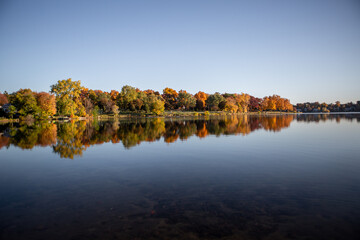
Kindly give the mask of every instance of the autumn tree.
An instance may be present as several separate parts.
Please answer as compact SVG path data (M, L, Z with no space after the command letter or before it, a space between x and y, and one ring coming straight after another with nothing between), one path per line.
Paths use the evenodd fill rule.
M276 110L276 102L274 97L272 96L266 96L268 97L264 97L262 102L261 103L261 109L264 110Z
M143 92L149 95L149 94L153 94L157 96L160 96L160 93L157 91L153 91L155 90L147 89L149 90L144 90Z
M277 110L282 111L293 111L293 107L289 100L284 98L282 98L278 95L272 95L274 96L270 96L264 97L261 103L261 110L268 110L273 111ZM320 105L321 104L317 103L313 106L320 110ZM306 104L306 107L310 109L312 109L313 108L309 106L311 105Z
M7 96L4 94L0 93L0 106L1 106L8 103L9 102Z
M120 109L141 112L152 112L156 114L160 114L164 111L163 108L171 110L180 108L188 110L192 109L201 110L223 110L231 112L265 111L293 111L293 106L288 99L279 97L278 95L267 96L262 99L254 97L244 93L239 94L233 93L227 93L221 94L217 92L210 95L200 91L194 95L182 90L178 92L170 88L165 88L162 95L158 92L150 89L144 91L127 85L122 87L121 92L114 90L110 92L104 92L100 90L90 90L81 86L81 81L60 80L55 84L51 86L51 93L55 93L56 109L54 109L54 96L43 92L39 93L32 92L30 89L22 89L11 95L11 100L7 93L0 94L0 104L6 104L10 99L10 103L14 106L13 113L17 112L20 116L32 115L36 118L46 116L50 116L56 113L69 116L89 116L104 113L117 115ZM337 103L326 106L316 102L314 103L306 103L298 106L307 111L352 111L359 106L352 103L344 104Z
M91 89L90 91L86 88L83 88L80 95L80 100L85 109L86 115L90 116L91 115L93 114L94 106L93 102L90 97L90 93Z
M94 90L90 89L87 94L89 99L90 99L93 105L97 105L97 98L98 94L102 92L103 91L98 90Z
M207 94L203 92L199 91L199 92L194 95L194 96L196 100L196 109L199 110L204 110L206 106L206 101L208 97L208 94Z
M178 104L179 107L183 107L187 110L193 109L196 105L196 100L193 95L192 95L184 90L180 90L178 94L177 100Z
M119 94L119 92L115 90L111 90L110 95L112 101L115 102L116 102L117 98Z
M239 94L235 94L234 98L235 98L236 103L238 107L238 111L241 112L248 112L248 108L250 99L250 95L243 93Z
M258 111L260 110L260 106L261 100L260 98L255 98L257 97L250 96L249 103L249 111Z
M286 109L285 105L285 101L282 97L281 99L280 96L277 96L275 100L276 100L276 109L281 111L285 111Z
M39 92L41 93L37 93L36 96L37 104L39 108L39 112L40 116L44 118L45 117L52 116L56 114L56 100L54 95L44 92Z
M284 99L285 110L290 111L294 111L294 108L292 104L291 104L289 99ZM325 106L326 111L328 111L326 108Z
M160 96L157 96L153 94L149 95L148 96L148 103L150 107L150 111L155 114L158 115L162 114L164 112L165 108L165 103Z
M172 109L176 109L178 107L177 105L177 101L178 93L173 89L169 88L165 88L163 91L163 92L162 96L165 102L165 109L172 110Z
M165 103L161 96L154 93L150 92L148 94L144 92L140 92L142 93L139 93L139 100L140 98L142 102L142 106L141 109L146 112L151 113L155 113L153 114L159 115L163 113L165 109Z
M65 80L60 80L55 84L51 86L51 92L56 95L57 109L58 113L62 115L73 116L86 116L85 108L80 100L80 95L83 88L80 81L72 81L70 77L69 79Z
M225 105L224 110L228 112L235 113L237 112L239 108L235 99L231 96L230 96L228 97L227 97L225 101Z

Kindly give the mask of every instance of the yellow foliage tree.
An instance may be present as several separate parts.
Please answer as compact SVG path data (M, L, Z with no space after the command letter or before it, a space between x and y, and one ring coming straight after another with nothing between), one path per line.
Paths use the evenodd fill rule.
M72 81L70 77L69 79L65 80L60 80L55 84L51 86L51 92L56 95L57 107L58 113L63 115L74 116L85 116L86 114L85 109L80 100L80 95L83 88L80 81Z

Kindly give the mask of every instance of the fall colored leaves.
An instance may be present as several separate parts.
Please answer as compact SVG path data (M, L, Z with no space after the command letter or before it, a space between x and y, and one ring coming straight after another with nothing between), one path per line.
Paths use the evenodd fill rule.
M20 117L31 116L35 118L45 118L55 115L75 117L95 116L99 114L112 114L117 115L121 112L132 112L149 113L157 115L163 114L164 110L223 111L234 113L245 113L251 111L266 111L270 110L289 111L293 111L293 107L288 99L284 99L277 95L270 96L260 99L245 93L237 94L238 93L231 94L227 93L223 94L218 93L210 94L200 91L193 95L184 90L177 91L168 87L163 90L162 94L153 90L142 90L127 85L122 87L121 91L113 90L106 92L88 89L82 86L80 81L72 81L70 78L65 80L60 80L55 84L51 86L51 94L43 92L39 93L34 92L29 89L23 89L11 94L0 94L0 105L10 103L11 107L7 108L6 112L9 118L17 114Z

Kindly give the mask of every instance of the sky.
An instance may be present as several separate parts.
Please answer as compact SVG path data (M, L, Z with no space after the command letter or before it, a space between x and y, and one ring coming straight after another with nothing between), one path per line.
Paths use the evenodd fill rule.
M330 103L338 100L343 103L360 100L360 0L253 0L249 1L213 0L150 0L108 1L74 0L70 1L36 0L0 0L0 91L14 92L22 88L30 88L35 91L49 91L51 85L63 79L81 80L84 87L106 91L113 89L120 91L122 86L129 85L145 90L152 89L162 92L165 87L196 93L200 90L209 93L247 93L257 97L262 97L276 94L290 99L292 103L317 101Z

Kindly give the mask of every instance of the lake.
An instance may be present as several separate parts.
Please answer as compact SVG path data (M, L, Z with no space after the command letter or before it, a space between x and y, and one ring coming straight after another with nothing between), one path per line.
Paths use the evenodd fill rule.
M360 239L360 114L295 114L291 115L249 115L183 118L156 118L108 121L49 123L36 123L28 125L10 124L0 124L0 239L215 239Z

